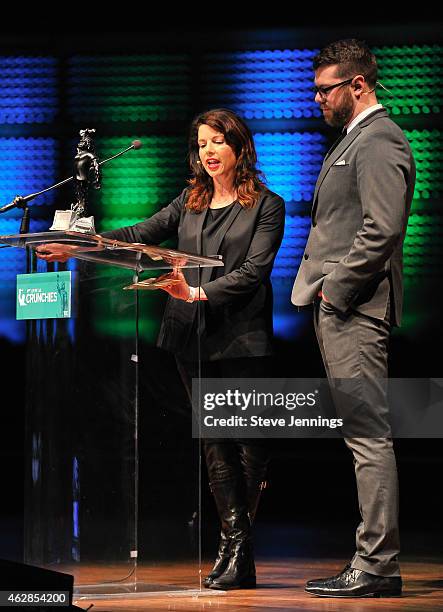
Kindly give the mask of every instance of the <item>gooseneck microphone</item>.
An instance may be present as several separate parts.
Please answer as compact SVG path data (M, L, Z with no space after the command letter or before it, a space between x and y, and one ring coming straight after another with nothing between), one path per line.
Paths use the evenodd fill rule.
M99 165L102 165L124 154L130 150L132 149L137 150L141 148L143 143L139 140L134 140L130 146L116 154L104 160L99 162ZM73 178L72 176L71 179Z
M14 208L20 208L25 209L27 203L42 194L59 187L73 180L75 176L71 176L49 187L35 193L30 194L24 197L20 196L16 196L10 203L5 205L0 208L0 214L8 211ZM116 154L100 162L99 165L102 165L124 154L132 149L136 150L142 148L142 142L139 140L134 140L130 146Z

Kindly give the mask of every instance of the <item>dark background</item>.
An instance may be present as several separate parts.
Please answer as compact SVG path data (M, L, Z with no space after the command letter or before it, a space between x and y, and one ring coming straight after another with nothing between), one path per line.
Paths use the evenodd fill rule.
M409 20L401 14L373 13L364 17L321 15L317 21L312 15L293 15L283 18L235 18L234 14L181 21L176 14L156 27L134 26L134 19L123 15L119 31L108 15L86 19L83 26L57 23L40 16L33 26L4 28L0 43L0 53L7 54L31 53L66 55L74 53L151 52L158 48L173 50L192 49L197 59L201 50L244 49L255 43L254 48L284 48L321 46L332 40L348 36L364 38L372 45L424 43L441 40L441 26L432 20ZM259 524L266 523L266 529L256 530L260 554L317 555L353 554L354 529L359 519L351 455L340 440L287 440L276 443L270 474L270 489L264 494L259 513ZM0 352L2 372L2 421L0 451L2 492L0 514L0 556L21 559L22 542L24 450L23 443L25 390L29 374L25 367L26 347L0 338ZM440 487L443 463L441 439L396 441L401 491L401 523L404 555L421 559L436 556L442 551ZM393 334L391 348L391 376L408 377L441 377L441 351L442 341L440 282L424 290L423 299L433 314L427 326L409 335ZM322 366L312 329L308 324L296 340L277 340L274 368L281 376L318 376ZM170 384L177 402L186 405L171 355L154 353L149 346L144 346L145 355L160 389ZM152 435L152 416L144 413L142 403L140 432L141 446L141 491L140 510L142 523L150 497L142 479L150 470L149 444L142 443ZM173 424L169 448L171 457L181 443L179 433L187 423L186 416L173 410ZM62 115L50 128L62 138L72 138L72 127ZM216 522L211 500L204 485L203 509ZM172 514L180 502L171 490L167 501ZM70 161L68 155L61 162L60 177L65 176ZM168 405L159 401L159 420L169 409ZM187 119L167 128L183 130L188 123ZM198 112L202 108L196 91L193 111ZM155 394L159 389L142 389L142 394ZM436 125L441 126L441 118L435 118ZM98 31L100 23L108 31ZM40 31L52 23L50 31Z

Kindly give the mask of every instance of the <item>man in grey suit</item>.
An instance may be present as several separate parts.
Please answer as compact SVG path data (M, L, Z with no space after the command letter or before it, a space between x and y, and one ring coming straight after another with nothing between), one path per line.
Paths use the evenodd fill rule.
M356 553L344 570L331 578L309 581L305 590L314 595L340 597L401 595L402 585L398 561L399 545L398 522L398 485L396 464L388 419L388 407L383 379L387 379L387 358L390 327L401 322L403 285L402 276L402 250L415 182L415 167L410 147L401 129L390 120L386 111L377 101L375 90L378 83L376 59L365 43L352 39L331 43L314 58L316 101L320 106L327 124L342 129L342 135L327 154L316 184L313 202L311 230L292 293L292 303L300 307L313 304L315 330L338 414L344 409L336 393L339 379L353 382L354 399L365 407L368 422L377 423L386 434L380 437L349 437L344 440L353 453L361 517L356 536Z

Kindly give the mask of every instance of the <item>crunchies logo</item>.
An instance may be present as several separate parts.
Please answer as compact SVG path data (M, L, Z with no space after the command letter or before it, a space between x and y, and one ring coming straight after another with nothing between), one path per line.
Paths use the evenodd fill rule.
M40 288L30 288L25 291L24 289L20 288L18 292L18 300L21 307L24 307L28 305L35 304L57 303L58 299L57 292L51 291L45 291Z
M61 272L38 273L17 275L17 297L16 301L17 305L17 320L43 319L54 318L71 318L71 271L59 271Z

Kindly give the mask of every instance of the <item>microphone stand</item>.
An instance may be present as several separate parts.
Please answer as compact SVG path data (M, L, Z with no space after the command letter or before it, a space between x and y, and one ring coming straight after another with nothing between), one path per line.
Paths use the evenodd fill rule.
M12 203L7 206L6 210L1 209L0 212L5 212L11 208L15 207L23 209L23 214L20 225L19 234L25 234L29 233L30 219L30 212L27 202L26 198L22 198L21 196L16 196ZM9 248L10 245L0 245L0 248ZM14 204L13 206L10 205Z

